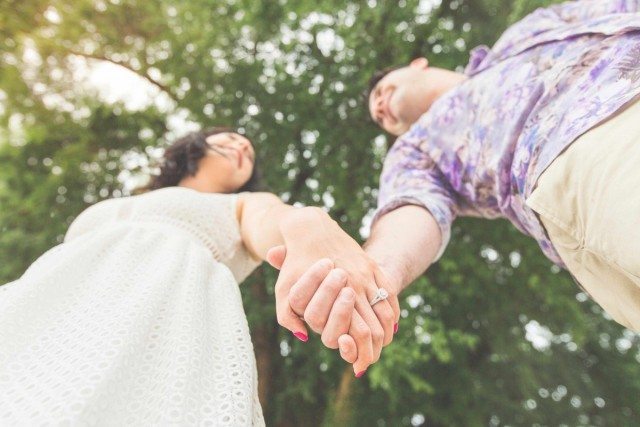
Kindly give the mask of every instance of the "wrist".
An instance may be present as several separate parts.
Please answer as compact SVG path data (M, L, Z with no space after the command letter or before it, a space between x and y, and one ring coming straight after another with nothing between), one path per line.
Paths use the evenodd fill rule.
M392 292L396 295L399 295L403 290L406 286L405 279L406 274L404 274L403 270L397 265L386 260L386 262L384 261L377 262L379 268L388 279L390 286L393 288L388 290Z
M368 241L369 245L365 245L365 251L370 258L375 262L382 273L388 280L392 288L390 291L392 291L397 295L411 282L408 278L409 274L404 262L394 254L390 253L385 247L378 245L372 245Z
M284 214L279 224L280 231L285 241L292 236L299 237L301 232L306 235L310 235L318 231L322 232L322 230L335 224L335 223L325 211L317 207L304 207L300 208L291 209Z

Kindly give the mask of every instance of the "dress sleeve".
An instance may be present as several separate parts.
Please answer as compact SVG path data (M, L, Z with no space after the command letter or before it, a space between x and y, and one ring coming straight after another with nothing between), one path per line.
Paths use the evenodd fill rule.
M400 137L389 152L385 160L380 182L378 198L378 207L374 215L372 226L384 215L400 207L407 205L414 205L423 207L429 211L436 220L442 234L442 242L434 261L439 259L444 251L450 239L451 225L456 216L457 208L453 191L431 157L421 150L417 142L407 137Z

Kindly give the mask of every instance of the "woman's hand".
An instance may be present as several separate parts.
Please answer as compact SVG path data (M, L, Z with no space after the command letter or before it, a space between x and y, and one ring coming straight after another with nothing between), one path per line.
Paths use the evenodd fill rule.
M321 223L317 218L307 221L299 218L289 223L289 230L282 230L287 248L275 247L267 254L267 259L275 268L282 268L276 287L276 299L279 323L305 341L307 337L306 328L300 317L306 321L311 329L322 334L323 343L332 349L339 346L344 359L354 364L355 374L362 374L368 366L378 360L383 346L391 342L399 317L399 307L394 286L357 244L332 221L324 224L314 232L308 232L308 222ZM334 314L331 310L341 289L346 283L356 294L355 310L349 325L349 337L345 337L345 323L334 320ZM372 307L369 303L380 286L389 292L387 300L379 302ZM354 344L357 349L357 359L355 363L351 360ZM321 260L324 255L331 259Z
M360 246L333 221L326 212L318 208L297 208L284 204L275 195L267 193L242 194L238 199L237 212L243 241L249 252L257 258L265 259L270 248L284 244L289 251L276 284L276 306L279 323L303 339L309 335L300 315L304 318L309 299L297 305L295 312L291 307L288 300L290 289L307 270L318 260L328 258L345 272L347 285L355 291L355 310L357 315L353 316L353 336L361 342L357 366L365 367L379 358L381 348L392 340L394 324L399 315L396 300L381 301L371 308L369 302L375 295L380 286L392 291L376 274L376 265ZM317 331L323 330L329 318L325 305L324 312L313 309L317 302L312 302L310 311L306 316ZM369 346L364 345L364 341L372 341ZM325 300L319 297L317 301Z

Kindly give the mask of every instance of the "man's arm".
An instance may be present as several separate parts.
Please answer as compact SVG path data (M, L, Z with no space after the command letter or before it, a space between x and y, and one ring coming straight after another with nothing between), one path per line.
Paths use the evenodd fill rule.
M373 226L370 237L365 246L365 251L380 267L396 288L392 291L397 295L427 269L434 260L441 245L442 238L440 228L437 222L431 213L423 207L411 205L405 205L386 214L379 218Z

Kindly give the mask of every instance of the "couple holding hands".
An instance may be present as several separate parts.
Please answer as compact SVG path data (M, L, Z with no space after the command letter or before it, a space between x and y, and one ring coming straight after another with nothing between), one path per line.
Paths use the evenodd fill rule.
M549 260L569 271L584 290L618 322L633 330L640 331L640 194L640 102L640 5L638 0L579 0L537 10L508 29L491 49L481 46L473 50L464 73L431 67L425 57L373 75L367 96L370 116L382 129L398 137L385 158L377 206L369 239L362 249L322 208L286 206L276 195L257 191L256 155L250 141L232 130L212 129L188 134L167 148L159 172L141 195L102 201L80 214L69 228L64 242L44 254L17 280L0 287L0 418L6 425L71 424L146 425L150 424L263 425L253 351L238 286L264 259L280 271L275 290L278 322L304 342L312 331L353 366L355 376L361 376L392 340L400 322L399 294L442 255L449 240L451 224L458 215L505 219L536 240Z

